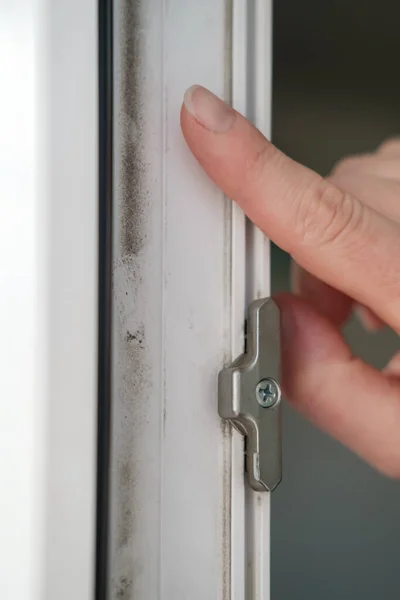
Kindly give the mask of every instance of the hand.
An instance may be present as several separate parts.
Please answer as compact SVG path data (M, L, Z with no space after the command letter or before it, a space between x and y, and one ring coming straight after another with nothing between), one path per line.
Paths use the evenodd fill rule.
M384 323L400 333L400 141L387 142L374 154L346 159L334 171L330 178L324 179L312 171L294 162L274 147L243 117L203 88L195 86L186 93L181 115L182 130L190 148L208 174L274 242L291 254L297 265L296 280L297 296L286 294L277 299L281 310L283 345L283 386L286 397L314 422L389 476L400 477L400 357L395 357L384 372L380 372L353 356L340 331L340 327L349 316L354 306L360 307L364 318L375 328Z

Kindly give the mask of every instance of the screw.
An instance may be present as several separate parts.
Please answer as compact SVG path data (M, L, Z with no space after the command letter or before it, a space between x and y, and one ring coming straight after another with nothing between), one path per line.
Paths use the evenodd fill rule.
M281 396L281 390L279 384L273 378L267 378L260 381L257 385L255 390L258 403L264 408L270 408L276 405L280 402Z

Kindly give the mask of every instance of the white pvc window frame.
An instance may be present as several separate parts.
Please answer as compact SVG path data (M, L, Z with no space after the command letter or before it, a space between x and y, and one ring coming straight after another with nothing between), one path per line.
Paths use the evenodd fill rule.
M114 274L114 328L112 463L109 599L170 600L174 599L269 600L269 544L270 495L252 492L244 481L243 438L221 421L217 411L217 375L222 366L243 352L245 310L251 299L269 295L269 245L260 231L247 222L242 212L208 180L186 147L179 128L179 112L184 90L195 82L206 86L251 118L265 134L269 134L271 83L271 2L263 0L149 0L145 2L114 0L115 99Z
M250 300L268 294L269 245L264 238L204 175L184 144L179 127L179 109L185 88L197 82L210 88L252 119L265 133L269 134L271 42L271 4L262 0L115 0L114 161L114 235L113 408L109 540L109 599L181 600L269 600L269 495L253 493L244 482L243 439L217 416L217 373L243 350L245 309ZM4 459L0 516L0 596L12 600L88 600L95 595L95 551L98 342L98 219L99 215L98 162L98 3L94 0L0 0L0 71L3 92L0 101L0 312L2 336L0 340L0 451Z
M0 0L0 77L2 84L0 108L0 453L2 458L0 508L0 597L10 600L88 600L93 597L94 580L97 368L97 235L98 227L97 4L94 0Z

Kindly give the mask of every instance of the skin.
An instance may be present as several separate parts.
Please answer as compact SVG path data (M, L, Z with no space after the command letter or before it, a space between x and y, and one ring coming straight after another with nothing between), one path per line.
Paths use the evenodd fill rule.
M348 158L339 163L327 179L293 161L282 153L243 117L203 88L195 86L186 93L181 113L181 125L186 142L200 164L225 194L240 205L250 219L293 258L294 293L277 297L281 312L283 356L282 382L286 398L317 425L346 445L387 476L400 478L400 355L395 356L384 371L380 372L353 355L341 332L341 327L356 309L368 329L376 329L388 325L400 334L400 140L390 140L381 145L375 153Z

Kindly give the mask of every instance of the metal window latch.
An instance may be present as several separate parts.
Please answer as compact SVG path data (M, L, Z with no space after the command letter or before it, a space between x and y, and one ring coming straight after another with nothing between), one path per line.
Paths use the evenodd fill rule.
M281 428L281 391L279 382L280 370L280 326L279 309L272 300L268 298L254 301L249 307L247 325L247 347L245 353L239 357L229 366L223 369L219 375L219 412L221 417L229 420L246 438L246 469L250 486L257 491L273 491L281 481L282 471Z

